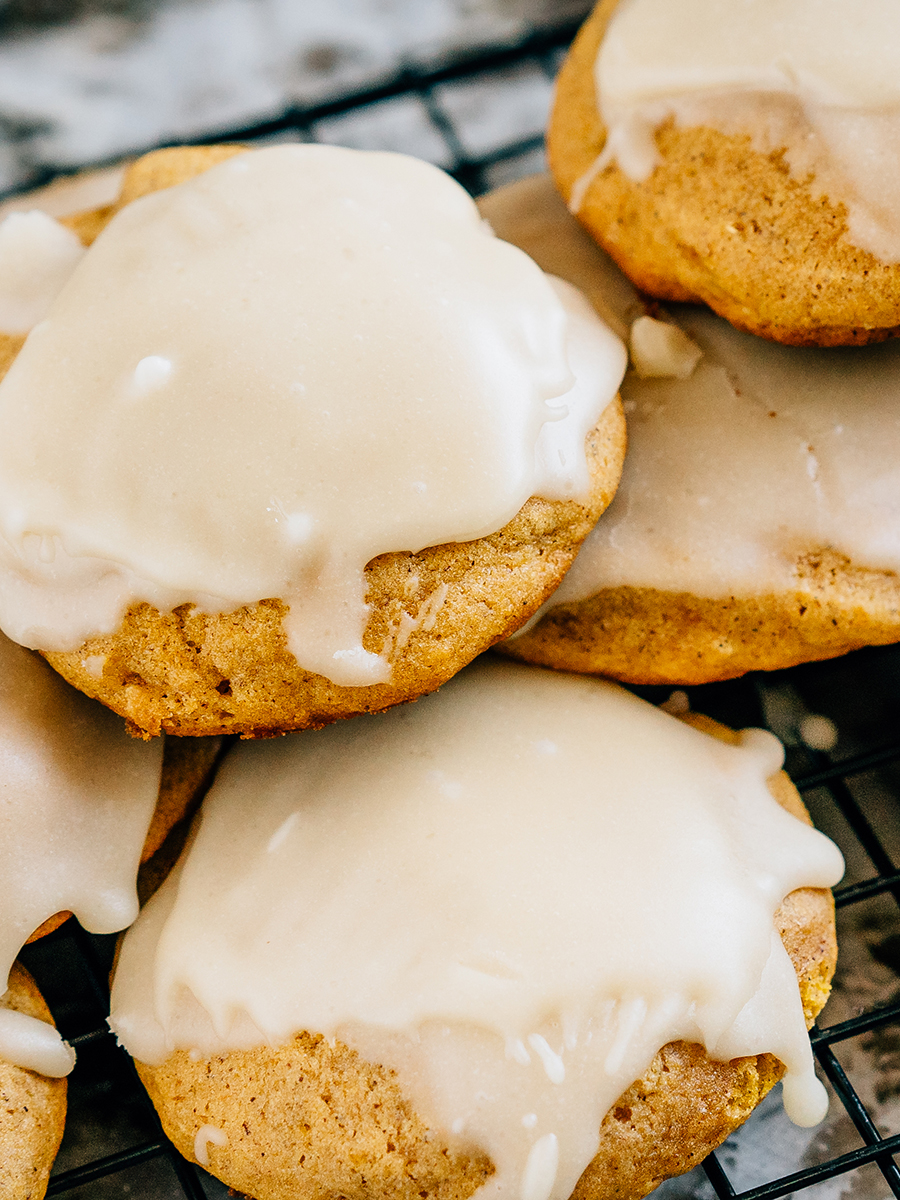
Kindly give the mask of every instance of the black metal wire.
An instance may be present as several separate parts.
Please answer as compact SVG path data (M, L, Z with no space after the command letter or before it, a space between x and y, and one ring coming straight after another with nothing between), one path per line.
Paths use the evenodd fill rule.
M67 1168L60 1167L51 1180L49 1195L64 1195L155 1159L166 1159L185 1198L205 1200L204 1173L184 1160L166 1139L128 1057L115 1046L104 1020L108 1007L108 975L112 957L112 941L90 937L71 920L47 940L25 949L23 957L45 991L62 1031L81 1052L73 1080L87 1079L88 1100L82 1102L70 1091L70 1119L77 1122L80 1109L92 1096L114 1096L119 1107L132 1105L140 1128L127 1146ZM488 47L420 68L406 66L378 84L307 107L293 107L269 119L238 129L207 131L197 142L257 140L283 134L312 137L316 122L399 96L416 95L450 156L450 172L475 194L484 188L487 168L531 153L542 145L541 131L509 141L483 156L469 155L451 117L441 103L438 86L466 79L490 80L509 67L530 62L550 73L557 51L571 39L576 25L572 22L527 32L509 44ZM887 1192L900 1198L900 1172L893 1157L900 1152L900 1136L882 1137L875 1120L848 1079L831 1047L853 1038L900 1023L900 1001L879 1006L830 1027L814 1029L811 1036L815 1057L863 1142L863 1146L744 1191L736 1190L718 1155L710 1155L703 1167L718 1200L775 1200L874 1163L880 1169ZM896 726L896 707L888 720L850 756L831 762L822 754L806 754L793 778L802 793L827 794L871 862L874 875L838 889L835 900L842 911L886 894L900 904L900 874L880 834L847 781L875 771L897 801L897 818L900 823L900 771L889 780L886 773L900 762L900 742L888 737ZM755 723L764 676L688 690L693 707L732 724ZM854 656L857 687L866 688L867 673L889 675L898 665L890 649ZM770 677L808 687L810 679L800 668ZM30 187L62 173L49 166L28 183ZM155 147L135 147L135 154Z
M422 101L433 127L449 150L450 161L446 169L475 195L485 189L484 170L490 166L541 148L544 131L536 129L531 137L514 139L484 155L468 155L449 115L445 112L434 92L437 86L477 78L487 79L506 68L531 61L552 75L551 55L568 45L580 24L580 18L525 30L518 38L503 44L485 46L433 61L426 65L404 65L379 82L308 105L292 105L276 115L243 126L204 130L200 136L184 139L174 138L150 145L137 145L110 158L78 164L77 171L102 168L165 146L227 142L252 142L284 135L310 136L314 124L387 100L417 95ZM45 163L12 189L0 193L0 201L22 191L33 189L74 172L70 163Z

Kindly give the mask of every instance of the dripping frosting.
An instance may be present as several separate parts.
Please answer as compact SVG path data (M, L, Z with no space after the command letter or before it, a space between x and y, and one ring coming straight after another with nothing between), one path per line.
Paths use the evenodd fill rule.
M38 657L0 635L0 960L0 975L6 981L16 955L34 931L57 912L72 911L89 931L108 934L128 926L138 913L136 879L141 853L159 792L163 739L148 744L128 737L122 720L68 686ZM67 1075L74 1059L53 1027L26 1014L0 1008L0 1055L11 1063L55 1075Z
M782 748L770 734L748 730L736 746L715 741L607 682L482 661L416 705L263 744L241 743L209 793L191 848L125 938L114 985L111 1024L128 1050L144 1063L159 1064L176 1048L201 1056L283 1042L304 1029L342 1039L371 1061L394 1067L404 1090L426 1121L489 1153L497 1169L481 1195L510 1190L528 1200L564 1200L595 1152L602 1115L664 1045L678 1039L702 1042L718 1058L772 1051L788 1067L787 1099L795 1119L814 1123L823 1113L794 970L773 928L773 913L794 887L831 885L841 874L840 856L831 842L779 808L765 784L781 763Z
M284 632L299 664L342 685L386 682L390 664L361 646L367 618L363 569L378 554L479 538L502 528L530 497L582 499L589 488L583 441L616 391L624 366L624 349L572 287L548 279L523 253L494 237L463 190L435 167L401 156L314 146L279 146L238 155L183 184L140 198L120 211L82 259L0 385L0 625L19 642L45 650L75 650L87 637L115 631L130 603L145 601L166 612L186 602L221 613L274 596L290 604Z

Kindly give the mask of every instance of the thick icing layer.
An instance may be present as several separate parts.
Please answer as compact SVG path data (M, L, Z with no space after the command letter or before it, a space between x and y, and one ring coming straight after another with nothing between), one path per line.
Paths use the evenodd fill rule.
M35 210L24 213L12 213L0 223L0 330L9 334L25 334L45 317L58 293L83 255L84 249L76 235L44 212Z
M798 564L804 556L827 549L846 556L857 567L900 573L900 348L892 344L868 348L818 350L782 347L739 332L705 310L678 309L676 322L705 352L689 379L642 379L630 371L622 388L629 424L629 453L617 495L582 547L577 560L547 607L583 599L606 587L647 587L713 598L790 592L796 588Z
M573 194L573 206L578 209L591 177L613 160L635 181L645 179L659 160L653 131L671 115L682 126L708 125L728 133L750 133L758 150L769 151L787 147L787 161L797 179L815 175L814 191L848 207L850 236L855 243L885 261L900 261L900 219L897 215L895 164L900 148L900 78L896 50L900 37L900 10L889 0L742 0L621 0L611 19L596 65L597 96L609 137L600 160Z
M825 1095L815 1080L795 974L772 924L782 898L799 885L832 885L843 869L835 846L777 806L765 784L783 755L772 735L749 730L737 747L715 741L609 683L483 661L416 705L271 742L239 745L207 798L192 848L125 938L113 991L111 1025L137 1059L158 1064L176 1047L206 1054L282 1041L304 1029L342 1038L371 1060L393 1066L418 1111L447 1135L486 1149L498 1169L483 1194L516 1194L527 1200L567 1197L596 1149L601 1116L668 1040L697 1040L721 1058L772 1050L788 1067L787 1099L796 1120L819 1120Z
M0 385L0 553L4 576L0 623L17 641L44 649L76 649L88 636L114 631L130 603L142 599L165 611L189 601L208 611L225 611L272 596L288 601L287 642L301 665L343 685L387 680L390 664L361 646L367 616L362 568L377 554L478 538L504 526L531 495L576 500L587 492L584 438L616 391L625 364L622 346L571 287L551 282L523 253L493 237L464 191L438 169L412 159L319 146L279 146L240 155L177 187L141 198L120 212L90 249Z
M163 741L143 742L128 737L122 720L66 685L41 659L0 635L0 975L5 981L20 947L43 922L60 911L72 911L91 932L110 933L128 926L137 914L136 876L143 844L158 797ZM55 1030L34 1018L0 1008L0 1055L15 1064L62 1076L71 1068L72 1059Z
M75 1063L75 1052L62 1038L52 1025L26 1014L0 1006L0 1056L5 1062L55 1078L64 1077L70 1073Z
M610 320L623 328L630 324L647 373L671 377L645 378L630 370L621 388L628 419L629 449L620 486L611 505L587 539L569 573L537 617L558 604L584 599L609 586L649 587L713 598L795 590L798 558L827 549L843 554L857 567L900 572L900 346L824 349L783 347L740 332L705 310L675 305L665 320L675 322L677 355L646 315L633 288L566 210L547 178L523 181L494 199L487 213L501 235L523 246L544 269L571 278L610 307ZM688 379L671 378L693 359L695 367Z

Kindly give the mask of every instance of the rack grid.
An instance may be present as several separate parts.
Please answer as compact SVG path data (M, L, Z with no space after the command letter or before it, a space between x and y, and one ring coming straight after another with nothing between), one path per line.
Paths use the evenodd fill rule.
M815 1058L833 1096L827 1133L785 1153L776 1106L767 1106L692 1175L662 1186L670 1200L769 1200L790 1195L825 1200L851 1188L854 1198L900 1197L900 1102L900 1027L900 767L900 648L887 647L772 674L686 689L691 707L736 727L767 726L787 743L787 767L821 828L837 840L848 861L848 881L836 891L841 958L850 957L849 975L823 1015L832 1022L812 1030ZM63 1035L78 1049L78 1064L70 1081L69 1121L48 1194L78 1200L115 1200L134 1195L146 1200L216 1200L229 1194L226 1188L182 1158L166 1139L132 1065L105 1026L114 939L88 935L72 918L51 936L25 948L21 957L43 990ZM379 84L240 129L207 131L196 143L218 141L327 140L343 119L390 102L415 100L431 125L435 158L473 193L542 168L542 121L484 149L473 148L456 120L448 86L478 84L485 104L524 70L539 71L547 89L578 23L570 22L525 31L513 41L398 71ZM803 719L821 713L831 720L840 738L830 755L803 744ZM759 1152L748 1169L745 1145L754 1138L783 1147L771 1155L772 1177L760 1179ZM665 700L668 689L635 688L650 700ZM43 184L60 173L49 167L29 185Z

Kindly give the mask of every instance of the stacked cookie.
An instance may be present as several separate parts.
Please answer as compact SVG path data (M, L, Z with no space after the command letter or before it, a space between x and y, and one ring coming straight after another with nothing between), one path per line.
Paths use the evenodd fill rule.
M47 935L74 913L91 932L110 933L127 927L138 913L138 869L144 870L143 891L165 872L161 864L176 854L219 751L219 739L142 743L128 737L123 721L65 684L40 658L0 635L0 715L0 793L2 800L0 971L8 981L0 1012L0 1080L5 1103L0 1130L0 1192L11 1200L42 1196L63 1129L66 1100L66 1075L72 1070L74 1054L54 1030L49 1012L30 975L14 960L23 945Z
M549 143L556 180L570 211L625 272L611 292L623 329L629 329L633 368L623 388L629 419L630 455L615 507L596 528L572 572L528 632L507 644L508 653L526 660L644 683L698 683L827 657L900 637L897 451L900 446L895 400L900 380L896 344L838 349L881 341L897 333L897 216L888 196L889 140L900 126L892 55L899 29L895 7L871 0L861 21L822 17L816 3L721 5L700 0L673 3L601 3L581 32L561 75ZM514 202L540 210L546 228L535 233L538 259L564 273L570 258L601 287L615 269L600 249L580 241L567 213L539 190ZM719 315L681 305L660 311L655 301L704 301ZM556 243L572 247L564 262Z
M9 317L8 374L0 390L0 624L84 692L122 714L134 733L289 735L234 750L202 811L190 847L123 943L111 1017L180 1149L256 1200L325 1195L461 1196L513 1189L526 1200L642 1194L719 1143L783 1073L790 1112L807 1124L823 1113L805 1030L825 1001L835 958L829 887L841 872L836 850L806 826L771 737L679 722L611 685L509 664L477 664L413 707L393 707L436 690L489 645L518 632L553 592L613 496L623 460L623 332L641 369L690 381L716 342L699 317L684 331L644 314L640 297L580 236L540 183L485 201L490 230L461 191L430 167L399 157L291 145L246 154L232 147L151 155L129 171L120 204L68 222L90 249L82 258L55 230L42 232L47 296L72 272L24 340ZM527 658L549 619L505 644Z
M75 692L29 651L8 641L10 703L36 705L34 771L50 777L12 801L4 876L10 957L37 925L45 933L73 910L90 930L112 932L134 919L139 845L148 859L182 816L225 731L267 735L384 707L434 688L480 650L518 627L557 583L616 486L625 445L618 386L626 361L622 345L572 287L548 279L526 256L491 235L463 191L433 168L400 157L292 147L246 156L232 148L155 155L131 168L118 209L82 214L61 225L35 212L3 226L4 420L7 429L4 621L20 641L39 648L86 691L109 701L144 740L164 729L212 736L172 740L158 805L161 741L128 740L121 718ZM18 973L8 996L11 1029L2 1047L18 1090L47 1091L56 1108L37 1124L47 1145L33 1173L9 1157L12 1195L41 1193L61 1129L60 1085L34 1080L33 1071L64 1075L73 1059L47 1024L11 1013L32 1003ZM29 887L51 837L50 897ZM39 1057L16 1046L15 1029L56 1049ZM21 759L21 720L7 717ZM21 1121L5 1131L21 1142Z

